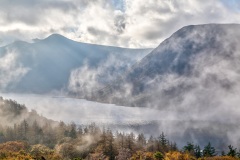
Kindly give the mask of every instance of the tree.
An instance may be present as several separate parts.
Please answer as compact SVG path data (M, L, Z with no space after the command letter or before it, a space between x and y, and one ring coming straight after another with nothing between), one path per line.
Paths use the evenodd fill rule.
M104 150L104 154L109 157L109 160L114 160L116 155L116 150L114 144L114 138L112 133L111 130L108 130L106 134L107 136L106 148Z
M240 149L237 153L237 157L240 158Z
M162 153L158 151L158 153L157 151L154 155L154 159L155 158L158 160L163 160L164 158L164 157Z
M56 136L58 140L60 140L64 138L65 136L66 126L64 122L62 121L60 121L56 129Z
M194 144L189 142L188 142L186 146L183 147L184 152L187 152L193 155L194 153Z
M41 142L43 138L43 132L41 128L38 124L36 120L35 120L32 125L32 126L29 127L29 133L28 140L30 144L36 144L41 143Z
M196 145L194 148L194 155L197 159L198 158L202 157L202 153L199 145Z
M27 121L24 119L22 123L20 125L20 133L21 131L20 135L22 136L22 140L27 140L27 135L29 127Z
M211 145L210 141L207 146L204 147L203 152L203 156L206 157L211 157L215 156L215 148L211 146Z
M127 148L131 150L132 152L135 148L135 142L134 144L135 140L135 137L133 133L129 133L131 134L128 134L125 140L127 141L125 143L126 147L124 148Z
M100 137L100 143L101 143L103 147L103 151L105 152L107 144L107 137L106 132L104 127L103 130L103 131Z
M237 156L237 152L236 149L237 151L236 147L234 150L233 147L234 146L229 145L228 148L229 148L229 152L227 154L228 156L235 157Z
M69 133L69 137L73 138L73 139L77 138L76 124L74 122L70 124L72 125L70 126L71 128Z
M78 126L77 130L77 134L80 136L84 135L83 134L83 130L81 126Z
M161 146L164 147L168 146L167 145L167 141L168 142L164 133L163 131L162 133L159 137L159 141Z
M223 150L221 153L221 156L226 156L225 152Z
M158 137L157 148L158 151L167 152L168 148L168 140L166 138L165 134L162 132L160 136Z
M131 156L131 151L128 149L124 148L120 148L118 151L119 153L117 157L115 158L118 160L126 160L130 158Z
M77 148L76 150L76 146L70 143L64 143L59 146L57 147L59 147L59 151L60 155L61 155L66 159L73 159L79 157L79 154Z
M151 152L155 151L154 150L154 140L153 136L150 136L150 137L147 144L147 150Z
M117 135L116 139L119 147L122 148L124 148L124 144L125 136L123 133L118 133L115 135Z
M176 142L171 142L170 145L170 151L177 151L178 150Z
M142 146L146 145L146 139L144 135L144 133L143 135L142 133L138 135L137 140L138 144Z

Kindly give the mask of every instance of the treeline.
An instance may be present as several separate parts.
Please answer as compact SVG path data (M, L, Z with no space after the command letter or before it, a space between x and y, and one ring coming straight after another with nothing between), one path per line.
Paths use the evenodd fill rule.
M168 160L213 159L225 160L236 159L240 158L240 154L234 146L229 145L229 150L225 153L216 153L215 149L209 142L205 147L201 148L197 145L192 143L188 143L182 148L178 148L175 142L170 141L164 133L159 133L159 137L147 137L143 134L139 134L118 132L114 132L107 128L101 128L95 124L91 124L86 126L79 126L74 123L66 124L63 122L55 123L40 116L35 112L26 112L26 108L18 104L14 101L0 99L0 114L4 110L8 112L14 112L15 117L21 117L22 120L10 126L1 121L0 132L0 159L54 159L58 160L65 159L82 160L80 159L97 160L159 160L164 159ZM21 112L16 111L21 109ZM12 109L8 109L9 106ZM17 107L15 111L14 107Z
M31 125L26 121L24 121L19 124L12 127L1 128L0 159L4 159L12 158L11 156L20 158L51 159L73 159L78 160L82 159L97 160L102 159L115 160L157 160L166 159L171 160L186 159L184 160L193 159L238 159L240 155L236 148L230 145L229 150L226 154L224 152L217 156L217 154L214 147L209 142L202 150L199 146L192 143L188 143L183 148L179 149L176 144L167 139L166 135L162 133L157 137L152 137L146 138L144 134L125 133L117 132L113 133L110 129L99 128L96 124L92 124L84 127L78 126L74 123L68 124L61 122L57 125L53 126L46 124L41 127L36 121Z

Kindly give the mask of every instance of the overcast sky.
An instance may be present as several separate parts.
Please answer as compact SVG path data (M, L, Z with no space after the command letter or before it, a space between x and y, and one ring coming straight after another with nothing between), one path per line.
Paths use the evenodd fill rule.
M240 0L0 0L0 45L4 45L15 40L22 40L29 41L36 38L44 38L53 33L59 33L69 38L80 42L136 48L151 47L156 47L159 43L181 27L192 24L215 23L240 23Z

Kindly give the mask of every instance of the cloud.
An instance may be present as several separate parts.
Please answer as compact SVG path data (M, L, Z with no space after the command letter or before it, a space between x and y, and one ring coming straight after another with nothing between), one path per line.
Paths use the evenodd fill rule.
M81 97L87 97L91 96L90 94L98 90L115 81L125 72L128 70L133 63L135 58L138 59L137 57L131 58L131 56L120 56L112 54L105 61L101 63L96 67L91 67L86 61L84 65L71 71L69 79L68 88L67 88L69 92L74 93Z
M6 89L6 88L11 86L12 83L15 83L19 81L29 70L29 68L25 67L21 64L18 63L18 55L16 51L9 50L5 53L7 54L2 55L2 57L0 57L0 78L1 76L0 83L0 89L2 90Z
M59 1L51 0L34 1L20 0L15 0L11 1L5 0L0 1L0 35L3 42L2 45L17 39L29 41L35 38L44 38L53 33L57 33L62 34L67 37L78 41L90 43L128 47L155 47L163 40L178 29L184 26L192 24L213 23L239 23L239 16L240 12L232 5L222 0L213 0L205 2L198 0L188 0L184 1L168 0L151 0L147 1L133 0L109 1L111 0L93 0L89 1L83 0L63 0Z

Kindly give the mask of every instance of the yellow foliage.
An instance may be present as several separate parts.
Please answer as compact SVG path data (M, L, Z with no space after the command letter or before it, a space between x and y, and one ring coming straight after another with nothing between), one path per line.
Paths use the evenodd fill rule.
M40 159L43 157L46 159L57 160L61 160L62 158L58 155L54 153L54 151L43 145L36 145L32 146L31 151L30 149L29 151L30 147L26 142L16 141L11 141L1 144L0 145L0 159L3 160L29 160Z
M173 152L166 153L165 158L165 160L196 160L196 158L195 158L189 154L187 153L183 153L175 151Z
M133 155L130 159L131 160L154 160L153 155L153 153L151 152L138 151L134 154Z
M33 145L31 148L30 152L33 157L34 155L34 158L38 159L42 159L40 158L43 157L46 159L56 160L60 160L62 158L54 152L55 151L51 149L46 146L41 144L36 144L38 145Z

